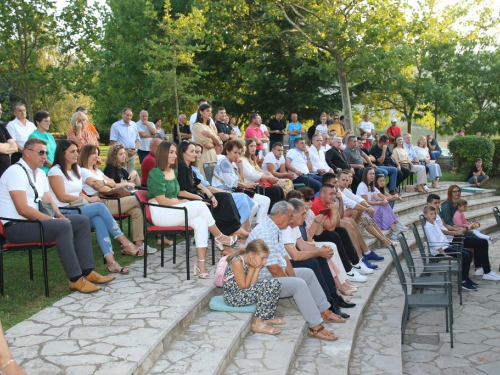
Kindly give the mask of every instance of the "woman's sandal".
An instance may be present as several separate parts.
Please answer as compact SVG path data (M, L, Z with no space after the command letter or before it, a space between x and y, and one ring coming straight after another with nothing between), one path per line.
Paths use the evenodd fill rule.
M348 303L350 302L350 298L349 298L340 291L339 290L338 288L337 291L337 295L344 300L344 302Z
M336 285L337 291L343 295L346 296L353 296L353 291L350 287L342 285Z
M286 322L284 320L277 318L273 318L275 319L264 320L264 323L268 325L284 325Z
M327 310L321 313L321 315L322 319L326 322L345 323L346 321L346 319L341 317L336 314L335 314L329 310Z
M266 324L265 322L261 322L256 324L252 324L251 328L254 333L260 333L274 335L281 333L282 332L278 329Z
M334 341L338 340L338 336L334 335L336 334L331 333L324 328L324 326L320 325L319 328L313 329L314 328L309 328L308 335L309 337L316 338L321 340L330 341Z
M226 246L231 246L237 241L238 237L236 236L230 236L232 237L226 236L230 239L230 243L223 243L218 239L225 235L221 233L219 236L215 237L215 242L217 246L222 251L225 245Z
M121 267L119 271L113 271L109 269L109 266L117 263L118 262L114 261L108 265L107 268L108 272L113 273L127 274L131 271L129 269L125 267Z
M198 276L201 279L209 279L210 277L209 273L205 272L206 273L201 273L201 271L199 267L195 264L194 269L194 276ZM197 259L197 261L201 262L205 262L205 259Z
M128 253L124 251L124 249L131 246L136 246L132 243L127 244L129 245L123 246L122 245L121 252L122 254L127 255L128 255L136 257L140 257L144 256L144 250L137 250L135 254L131 253ZM139 253L143 252L142 253L142 254Z

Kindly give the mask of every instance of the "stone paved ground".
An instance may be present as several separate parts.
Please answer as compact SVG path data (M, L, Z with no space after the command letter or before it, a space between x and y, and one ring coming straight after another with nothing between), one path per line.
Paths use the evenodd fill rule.
M385 282L376 292L372 302L365 314L365 319L358 333L350 363L350 374L393 374L401 373L415 375L421 375L500 374L500 282L492 281L484 281L479 277L471 277L480 285L477 292L464 292L464 304L460 307L457 296L454 305L454 349L450 348L449 335L444 328L444 310L434 309L412 310L406 331L405 342L402 348L403 370L393 366L394 361L386 356L398 355L391 350L388 354L388 347L393 347L390 340L399 340L403 293L394 269ZM409 343L409 334L425 335L431 338L439 338L438 345ZM500 242L490 247L490 259L493 270L498 271L500 259ZM406 273L406 264L402 265Z

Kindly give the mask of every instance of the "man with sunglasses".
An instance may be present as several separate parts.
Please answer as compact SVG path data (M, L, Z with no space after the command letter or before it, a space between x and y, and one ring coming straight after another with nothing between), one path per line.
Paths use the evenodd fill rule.
M45 242L55 241L58 253L69 281L69 288L84 293L91 293L101 289L97 284L107 283L115 278L111 276L103 276L94 271L94 263L89 219L85 216L74 214L66 216L62 215L58 208L54 203L50 194L48 180L44 172L40 168L47 159L46 142L36 138L31 138L24 143L23 156L20 162L9 167L0 180L0 217L7 218L15 220L2 220L7 240L12 243L41 242L38 223L25 223L21 220L41 220ZM43 202L51 204L54 210L55 218L41 212L35 196L39 196Z

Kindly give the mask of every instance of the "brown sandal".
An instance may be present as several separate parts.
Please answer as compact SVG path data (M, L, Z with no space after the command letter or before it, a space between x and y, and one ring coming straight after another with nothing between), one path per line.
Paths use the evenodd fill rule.
M309 328L308 335L309 337L316 338L321 340L330 341L334 341L338 340L338 336L328 331L321 325L317 329Z
M278 329L266 324L265 322L261 322L257 324L252 324L251 328L254 333L260 333L274 335L281 333L282 332Z
M346 321L346 319L341 317L336 314L335 314L329 310L327 310L321 313L321 315L322 319L326 322L345 323Z

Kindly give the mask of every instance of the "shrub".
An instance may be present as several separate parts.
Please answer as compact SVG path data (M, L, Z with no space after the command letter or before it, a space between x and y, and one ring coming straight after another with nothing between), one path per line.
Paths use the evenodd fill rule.
M494 152L492 162L494 167L495 165L496 167L489 170L489 174L492 176L496 176L500 175L500 171L498 167L500 164L500 139L495 139L493 140L494 148Z
M493 171L491 170L494 155L495 145L489 138L476 136L471 136L457 137L449 143L449 148L453 155L453 163L457 170L457 172L468 172L473 165L476 158L482 158L484 169L488 172Z

